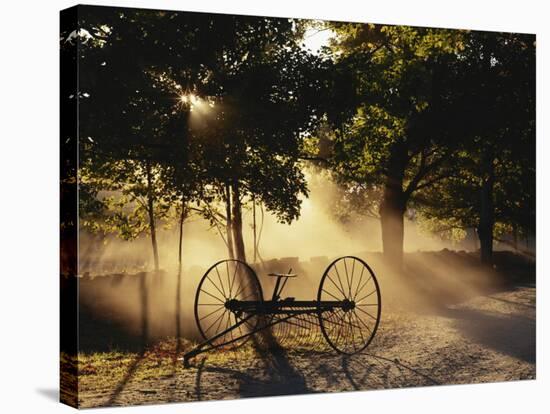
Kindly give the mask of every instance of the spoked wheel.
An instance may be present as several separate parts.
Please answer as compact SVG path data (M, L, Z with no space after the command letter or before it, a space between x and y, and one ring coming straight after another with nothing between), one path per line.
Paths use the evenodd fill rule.
M373 339L379 324L381 312L381 297L378 282L372 269L361 259L351 256L347 256L336 259L328 266L323 275L319 287L317 300L319 323L323 335L331 347L340 353L350 355L360 352L366 348ZM330 307L330 302L340 304L335 307Z
M200 332L204 339L208 340L227 330L249 316L247 313L230 310L229 304L231 300L263 301L263 296L261 286L254 270L246 263L238 260L223 260L210 267L201 279L196 292L194 311L196 323ZM231 348L235 348L245 343L250 337L249 333L258 327L259 320L257 316L253 316L235 329L226 332L211 343L215 346L220 346L226 344Z

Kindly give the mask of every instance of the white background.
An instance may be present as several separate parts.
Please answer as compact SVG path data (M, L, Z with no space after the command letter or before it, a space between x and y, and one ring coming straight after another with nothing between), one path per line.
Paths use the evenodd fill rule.
M57 404L58 370L58 195L59 138L58 130L58 10L74 5L71 1L17 1L3 2L0 14L0 195L0 307L0 411L7 413L25 412L30 413L71 412L70 408ZM548 329L542 330L549 308L542 297L547 294L543 278L548 277L548 206L549 160L548 141L543 141L545 114L543 100L548 98L547 68L542 65L549 57L549 26L543 1L442 1L339 0L328 2L279 0L267 2L231 0L172 1L164 0L150 1L141 0L102 2L90 0L87 4L99 4L294 17L509 31L537 33L537 209L538 213L537 326L537 381L466 386L446 386L412 389L285 397L112 409L101 409L102 413L118 412L163 413L185 412L196 413L234 412L277 413L315 412L330 413L393 413L398 411L434 413L494 412L502 413L548 412L550 385L548 364L542 344L548 344Z

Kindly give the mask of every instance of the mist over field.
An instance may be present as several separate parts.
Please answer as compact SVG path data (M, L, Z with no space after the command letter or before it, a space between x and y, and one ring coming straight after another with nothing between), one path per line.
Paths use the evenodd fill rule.
M265 213L259 252L263 261L258 260L254 267L264 288L264 298L269 297L274 281L266 275L270 272L285 272L292 268L300 276L288 284L284 294L307 300L316 298L320 279L328 264L336 257L352 255L364 258L374 269L388 304L414 310L434 308L448 300L455 301L476 295L480 290L499 283L494 273L479 265L473 255L465 253L461 257L454 253L438 254L441 249L462 248L465 243L458 246L417 228L414 222L406 221L405 253L406 273L399 273L387 266L382 257L379 220L358 216L345 224L334 217L336 184L326 177L310 179L310 196L303 200L300 218L290 225L278 223L272 215ZM178 244L178 234L175 228L160 231L158 240L162 273L158 275L149 274L152 264L150 240L145 236L133 241L122 241L112 238L105 242L88 236L81 239L81 273L94 277L81 283L80 295L83 305L92 313L108 319L113 319L130 334L139 336L143 326L143 305L141 297L145 289L147 297L147 328L151 337L175 336ZM198 338L193 315L193 303L198 282L208 268L215 263L227 258L227 248L217 232L205 220L195 217L184 224L181 320L182 335L192 338ZM244 238L247 247L252 245L251 212L248 208L243 215ZM247 251L247 257L252 258L252 251Z
M309 175L308 185L310 192L309 197L303 197L299 219L289 225L281 223L269 212L265 212L263 222L260 211L256 212L258 225L261 230L259 251L263 261L287 257L297 257L302 261L306 261L313 257L324 256L329 258L363 252L382 252L380 221L375 218L354 214L344 223L335 216L334 207L338 201L337 185L328 176L313 177ZM133 241L122 241L112 237L105 240L84 234L80 248L81 273L98 274L134 270L141 267L143 271L152 267L151 240L145 235ZM184 224L183 261L184 268L199 267L208 267L215 262L227 258L227 248L215 228L210 226L208 222L200 217L194 215ZM467 241L456 245L418 228L415 223L407 220L405 226L404 250L410 252L458 248L469 250ZM178 254L178 230L173 222L171 229L161 229L158 238L160 257L163 269L172 269L177 266ZM243 233L248 259L253 257L252 211L249 207L243 211Z

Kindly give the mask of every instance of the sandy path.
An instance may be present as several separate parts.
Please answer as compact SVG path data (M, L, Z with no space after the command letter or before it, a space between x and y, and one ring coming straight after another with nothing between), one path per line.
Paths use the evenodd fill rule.
M206 358L199 357L192 368L186 370L170 356L125 358L120 356L110 361L102 359L102 370L97 370L90 361L89 373L82 376L80 387L80 403L83 408L107 404L122 405L237 398L254 396L361 390L449 384L491 382L535 378L535 286L521 286L514 289L479 297L438 311L419 314L401 311L385 311L376 337L365 353L351 357L342 357L333 353L288 351L284 354L269 354L262 359L251 352L207 354Z

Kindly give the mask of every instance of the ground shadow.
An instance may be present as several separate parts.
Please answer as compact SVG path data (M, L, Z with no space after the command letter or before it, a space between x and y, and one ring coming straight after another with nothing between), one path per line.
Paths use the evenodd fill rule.
M447 309L444 315L454 319L456 328L467 338L491 349L525 361L531 363L535 363L536 357L536 323L535 319L518 315L512 315L488 312L470 309Z
M439 381L426 373L401 361L372 354L365 354L350 356L337 356L319 351L291 353L300 359L308 358L312 361L307 367L308 378L321 377L325 379L332 391L342 391L349 390L349 384L353 390L383 389L418 386L440 385ZM275 352L272 357L275 366L249 369L244 371L218 366L206 365L204 358L197 368L195 384L196 399L201 400L205 398L204 392L202 388L203 375L208 372L226 375L233 381L238 383L238 396L243 397L254 397L314 393L319 391L307 385L303 374L289 362L288 356Z
M432 377L422 372L418 369L410 366L396 359L392 359L372 354L365 354L361 356L343 356L341 362L341 368L349 382L355 390L363 390L371 388L394 388L412 386L440 385L441 383Z
M136 356L133 362L132 362L122 380L118 384L114 391L109 398L105 405L109 406L113 405L128 383L135 374L141 362L143 361L149 340L149 321L148 314L149 310L148 297L148 280L146 271L140 274L140 289L139 294L141 309L141 326L140 351Z
M151 337L150 316L151 306L149 296L149 284L160 276L155 272L142 272L132 275L137 284L135 302L138 306L136 311L138 318L135 328L130 329L126 320L121 319L120 314L106 306L102 307L98 305L98 292L95 296L90 292L95 292L92 282L100 285L102 289L108 289L112 286L122 283L124 276L113 276L109 278L84 279L81 283L81 298L78 311L79 321L79 352L87 353L119 351L140 352L145 344ZM82 293L87 291L88 295Z
M141 351L132 362L128 369L126 373L113 392L107 401L103 406L110 406L114 405L117 399L131 379L132 379L136 372L140 364L144 360L145 351Z
M258 350L260 363L263 367L253 370L258 372L258 375L254 375L234 369L212 365L205 365L204 359L200 362L197 371L195 384L197 400L203 400L202 383L202 377L205 372L211 372L225 374L238 383L238 393L240 397L274 396L280 395L303 394L315 392L307 387L305 378L290 362L285 349L278 348L273 350Z
M483 265L475 254L445 250L437 252L409 253L405 255L405 262L403 268L398 271L387 267L384 277L385 282L382 289L387 304L394 305L398 308L404 308L424 312L429 312L464 302L480 295L487 295L510 290L522 285L531 284L534 288L535 262L508 252L495 252L493 266Z

